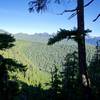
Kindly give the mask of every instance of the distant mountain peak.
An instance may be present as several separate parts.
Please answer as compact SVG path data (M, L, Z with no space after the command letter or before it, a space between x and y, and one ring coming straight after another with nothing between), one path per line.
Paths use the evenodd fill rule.
M14 34L15 38L18 39L30 41L35 42L46 42L46 44L51 35L45 32L43 33L28 34L24 33L26 34L22 33L20 33Z
M20 33L13 34L15 37L17 39L29 41L36 42L47 43L49 38L53 36L54 35L56 34L54 32L52 35L46 32L42 33L38 33L30 34L20 32ZM100 36L90 36L90 35L86 37L86 43L92 45L96 45L96 43L99 39L100 41ZM0 34L5 34L3 33L10 34L8 31L1 29L0 29ZM63 41L64 44L66 41Z
M0 29L0 34L8 33L10 33L5 30L1 29Z

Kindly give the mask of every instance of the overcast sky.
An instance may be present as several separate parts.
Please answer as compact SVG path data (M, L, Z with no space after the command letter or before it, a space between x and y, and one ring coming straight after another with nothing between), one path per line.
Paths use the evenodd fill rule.
M57 15L57 13L59 13L63 11L65 9L71 9L76 7L76 0L64 0L67 1L66 3L64 2L59 6L51 4L46 12L41 14L33 13L29 13L28 8L28 4L29 0L0 0L0 29L3 29L9 32L14 33L18 33L20 32L32 34L41 32L47 32L51 34L54 33L56 33L59 28L71 29L77 25L76 17L75 17L70 20L68 20L68 18L71 14L72 13L68 13L63 15ZM92 22L92 21L100 11L100 0L94 0L96 1L89 6L90 7L85 8L85 26L86 30L88 28L92 30L91 36L92 35L100 35L100 17L96 22ZM89 2L91 0L85 0L85 3Z

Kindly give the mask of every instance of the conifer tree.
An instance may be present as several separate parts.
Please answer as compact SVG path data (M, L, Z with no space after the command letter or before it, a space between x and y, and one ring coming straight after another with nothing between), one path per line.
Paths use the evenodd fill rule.
M84 99L86 100L91 99L90 96L90 86L88 74L87 70L86 57L85 39L85 35L84 32L85 34L84 21L84 7L86 7L90 5L94 0L90 0L90 2L88 2L85 6L84 4L84 0L77 0L76 3L77 1L77 6L76 8L71 10L66 10L66 9L61 13L64 14L66 12L73 12L73 14L69 17L71 18L76 15L77 15L77 30L74 32L77 34L71 34L74 33L70 31L69 33L67 29L67 32L66 30L62 30L59 32L63 34L60 34L58 37L58 35L50 39L48 44L52 44L56 42L57 41L61 40L63 38L69 37L67 38L69 38L74 36L77 41L78 45L78 49L79 65L80 76L81 78L80 83L82 86L80 87L82 87L84 92L83 93L84 97L85 97ZM29 11L31 12L36 10L39 14L40 11L44 11L47 10L47 5L51 2L49 1L53 1L59 4L60 4L62 0L33 0L29 2ZM86 81L85 83L87 84L84 84L84 79ZM66 37L65 35L66 33Z
M59 99L61 92L61 77L60 72L57 65L53 64L55 65L51 68L51 80L49 85L51 86L50 91L51 89L51 98L52 100L56 100Z
M72 52L74 53L70 53L66 55L63 65L63 68L61 73L62 75L62 95L64 99L64 100L68 99L69 100L73 100L78 99L80 95L79 94L78 92L80 88L80 84L78 84L79 82L79 73L78 60L78 56L77 52Z
M91 86L93 90L93 92L95 95L95 99L98 100L99 100L100 92L100 41L99 40L97 41L96 50L94 56L93 56L89 66L89 70L91 83Z
M87 77L86 73L87 75L86 68L87 70L86 62L86 58L85 43L85 36L84 32L85 34L84 23L84 7L86 7L91 4L94 0L92 0L85 5L84 4L84 0L78 0L76 1L77 3L77 7L75 9L71 10L66 10L66 8L62 14L66 12L74 12L74 15L77 15L77 30L73 30L75 31L71 30L71 31L67 30L63 29L65 30L61 30L59 31L57 36L55 36L49 40L48 44L52 44L65 38L69 38L73 37L71 38L75 37L77 39L78 47L79 63L81 76L81 78L83 74L85 76L87 81L87 86L88 84L89 86ZM31 12L36 10L39 14L40 11L44 11L47 10L47 5L52 1L59 4L61 3L61 0L53 0L55 1L51 0L33 0L29 2L29 11ZM80 80L83 81L83 79ZM60 33L62 34L59 34Z
M25 71L26 66L22 66L24 65L17 62L17 61L10 58L6 58L2 55L0 55L0 100L11 100L13 97L14 96L18 93L19 89L18 90L18 85L17 81L11 80L9 80L9 76L8 71L16 71L16 69L19 69L19 71ZM6 49L8 49L14 46L15 39L14 38L11 34L4 33L0 33L0 50L2 51L6 51Z

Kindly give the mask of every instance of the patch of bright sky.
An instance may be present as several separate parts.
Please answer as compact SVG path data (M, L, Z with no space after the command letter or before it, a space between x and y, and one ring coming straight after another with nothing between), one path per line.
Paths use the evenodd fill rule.
M0 0L0 29L3 29L8 31L9 32L14 33L18 33L20 32L32 34L37 33L47 32L51 34L54 33L56 33L59 28L72 29L72 28L77 26L76 17L75 17L70 20L68 20L68 17L72 14L68 13L63 15L57 15L57 13L59 13L63 11L65 9L71 9L76 7L76 0L67 0L67 2L63 1L60 6L57 5L52 3L49 6L47 11L41 14L33 13L29 13L28 10L28 1L31 1L29 0ZM85 8L85 27L91 29L92 31L91 35L99 35L100 30L99 25L100 27L100 19L94 23L92 21L100 11L100 0L95 0L89 7ZM91 0L85 0L85 3L89 2Z

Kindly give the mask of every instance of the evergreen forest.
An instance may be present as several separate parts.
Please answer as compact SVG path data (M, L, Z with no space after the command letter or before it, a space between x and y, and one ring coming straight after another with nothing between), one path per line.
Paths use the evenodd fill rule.
M100 17L100 12L97 12L97 15L94 14L96 12L94 11L95 9L91 10L90 11L88 10L84 9L91 6L92 5L92 9L94 6L96 4L97 7L99 7L97 1L99 1L99 0L29 0L27 2L24 0L19 3L17 0L15 0L15 2L9 0L9 1L4 2L3 1L1 2L3 5L0 6L1 8L0 9L1 16L0 19L4 19L4 23L0 22L5 26L5 30L2 29L2 27L0 25L1 29L0 29L0 100L100 100L100 38L98 33L95 33L95 32L98 32L99 29L97 23ZM31 32L33 30L30 30L32 26L32 24L35 31L34 32L34 34L29 34L26 32L26 33L22 33L20 32L15 34L12 32L5 31L6 28L13 31L19 29L18 31L22 28L22 30L26 30ZM69 15L68 20L69 20L68 23L65 24L68 25L68 23L70 24L65 29L63 25L65 22L64 21L60 19L59 21L59 18L64 18L65 16L64 15L71 14ZM25 14L21 12L24 11L24 6L21 6L20 4L24 4L26 2L28 7L28 9L27 12L30 12ZM53 28L55 29L56 28L60 26L60 28L58 29L58 31L54 33L53 32L49 34L48 32L45 32L46 29L48 29L48 31L52 30L53 31ZM49 14L48 13L46 13L46 11L51 12L50 9L56 11L52 13L53 14L55 13L57 16L51 15L49 16ZM35 33L36 30L35 30L36 27L37 31L43 31L42 27L46 25L44 33L40 33L41 32ZM92 32L93 33L94 32L94 35L98 35L97 37L92 37L89 35L88 34ZM95 25L93 26L90 21L90 17L94 19L91 19L93 23L95 23ZM62 21L63 24L61 26L57 23L58 22ZM30 18L32 12L34 15L32 15L34 18L33 19ZM87 11L89 13L91 12L91 14L87 17ZM50 22L51 19L53 19L50 16L53 16L53 18L56 18L55 20L54 19ZM45 16L45 18L42 15L43 13L46 13L47 15L44 15ZM50 18L50 20L47 21L46 16L48 16L48 18ZM12 27L10 25L16 25L16 27ZM5 18L5 15L7 19L9 19L9 21L3 18ZM63 16L63 17L59 17L57 20L57 16ZM72 23L74 28L70 29L72 26ZM31 22L35 18L34 22ZM44 24L42 26L38 24ZM74 18L74 21L70 19L72 19ZM56 24L52 27L53 24ZM15 6L15 2L16 2L16 6ZM13 18L13 14L15 18ZM27 25L25 24L27 22ZM6 26L6 23L8 26ZM49 28L52 28L49 30ZM38 19L37 21L35 20ZM60 6L60 8L58 6ZM95 15L95 17L93 15Z
M9 100L34 100L32 99L39 100L55 100L60 98L65 100L65 98L68 98L68 100L75 100L75 98L80 100L82 94L78 93L79 89L79 77L77 47L76 43L75 42L71 40L66 44L66 40L57 43L51 46L47 46L48 39L46 39L44 43L41 39L42 35L44 36L44 34L37 34L38 38L41 41L36 41L36 42L29 39L22 38L25 34L19 37L16 35L20 35L18 34L15 35L16 39L11 35L14 41L12 44L14 45L8 48L4 47L3 46L4 49L1 48L0 52L1 58L8 59L7 63L9 63L5 66L12 66L11 70L10 68L6 69L7 73L7 80L9 84L7 84L7 91L8 97L5 97L5 91L4 94L4 98L1 93L1 97ZM100 81L98 79L100 74L99 61L99 57L100 59L97 49L97 45L92 45L87 42L86 47L87 56L86 54L88 68L90 77L91 77L91 82L93 81L92 85L93 89L93 94L95 98L96 95L97 100L98 100L99 96L99 83ZM1 32L1 36L3 34L9 36L7 32L6 34L2 33ZM37 38L34 35L33 38ZM1 66L2 68L2 64L1 62ZM65 85L70 84L67 86ZM3 88L2 85L1 88Z

